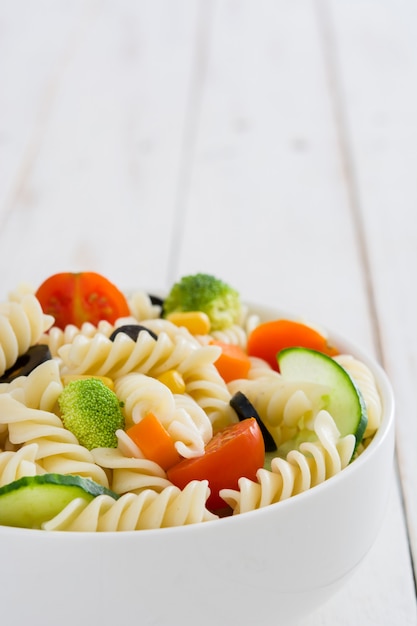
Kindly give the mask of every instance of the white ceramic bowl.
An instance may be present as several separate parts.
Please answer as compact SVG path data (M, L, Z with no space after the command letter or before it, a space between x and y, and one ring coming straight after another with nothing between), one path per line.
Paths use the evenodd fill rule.
M118 533L95 533L49 532L0 527L0 583L3 623L8 626L30 624L48 626L107 626L131 624L169 626L278 625L289 626L321 604L343 585L373 545L385 513L393 470L394 428L394 403L392 389L383 371L369 356L343 338L331 335L336 346L364 361L375 375L383 403L383 421L368 449L343 471L315 488L282 502L250 513L185 527Z

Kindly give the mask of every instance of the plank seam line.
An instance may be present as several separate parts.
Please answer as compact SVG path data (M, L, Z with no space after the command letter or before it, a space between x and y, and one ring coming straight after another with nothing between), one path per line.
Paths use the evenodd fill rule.
M343 95L343 88L340 70L341 66L338 53L337 38L332 20L330 5L328 0L315 0L318 27L329 89L342 167L346 178L348 199L361 262L364 272L366 290L374 344L378 360L384 365L386 361L382 342L381 329L376 303L376 296L372 280L372 267L369 255L364 226L363 210L360 198L360 187L355 165L354 152L350 138L348 115ZM407 515L405 515L405 526L408 543L408 547L415 592L417 597L417 580L411 545L411 530L408 523ZM407 510L403 484L399 479L399 492L403 511ZM395 464L398 476L399 474L398 458L396 454Z
M168 257L167 278L167 285L172 285L177 278L180 251L184 241L184 227L187 211L187 204L192 173L196 142L202 106L203 94L207 68L213 19L213 2L209 0L200 0L196 24L195 40L192 50L193 57L187 98L185 108L183 132L180 150L178 173L178 180L174 202L174 216L173 233L171 241L171 246Z
M20 165L17 171L15 180L5 202L0 228L5 228L24 191L25 187L34 167L36 159L40 152L44 136L58 91L63 73L78 49L81 42L85 36L91 21L96 17L101 4L95 0L83 12L81 23L76 26L70 35L67 42L51 76L47 82L43 95L40 100L37 117L34 122L34 128L24 150Z
M335 125L341 163L347 184L347 195L362 268L364 272L365 285L373 335L373 341L378 359L383 363L384 357L380 329L379 317L377 311L375 294L372 281L372 272L366 239L358 178L355 165L354 153L350 139L348 116L344 100L338 51L337 38L334 25L331 18L331 12L327 0L315 0L317 10L318 26L329 90Z

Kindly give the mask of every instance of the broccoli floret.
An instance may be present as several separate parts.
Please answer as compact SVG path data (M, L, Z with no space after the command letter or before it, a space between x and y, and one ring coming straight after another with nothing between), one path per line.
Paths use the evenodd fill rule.
M170 313L178 312L201 311L208 315L212 330L223 330L238 322L241 311L241 303L239 293L229 285L214 276L202 273L185 276L173 285L163 305L163 316L167 317Z
M64 426L76 436L80 444L90 450L99 447L117 447L118 441L115 433L117 429L124 429L125 421L122 409L123 403L121 403L114 392L99 379L93 378L73 380L66 386L58 397L58 401Z

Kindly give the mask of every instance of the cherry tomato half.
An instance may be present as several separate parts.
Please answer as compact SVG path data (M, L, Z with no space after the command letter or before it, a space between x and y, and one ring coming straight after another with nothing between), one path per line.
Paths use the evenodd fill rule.
M41 284L36 293L44 313L52 315L55 319L55 325L62 329L69 324L73 324L79 327L84 322L89 322L95 325L101 320L106 320L112 324L118 317L124 317L130 314L128 303L125 297L114 284L100 274L93 272L87 272L75 273L65 272L52 275Z
M194 458L184 459L169 469L167 473L169 480L174 484L182 489L192 480L208 480L211 492L207 502L207 508L213 511L223 508L227 505L219 496L219 491L224 488L237 489L239 477L246 477L252 480L256 480L256 471L264 465L265 449L261 431L255 419L250 417L238 423L233 424L218 432L208 443L205 448L205 455Z

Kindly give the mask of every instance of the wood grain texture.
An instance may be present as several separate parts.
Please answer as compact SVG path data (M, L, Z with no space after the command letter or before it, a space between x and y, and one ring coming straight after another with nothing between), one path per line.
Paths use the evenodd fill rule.
M345 127L346 157L351 169L351 176L363 237L376 330L379 334L378 356L392 380L397 401L397 446L411 550L415 560L417 552L417 459L415 443L417 439L417 424L415 407L417 403L416 375L417 334L416 330L417 308L417 249L416 242L417 220L417 192L413 172L417 171L417 82L409 77L417 75L417 45L412 25L417 23L417 10L413 2L399 2L401 10L393 13L391 4L386 5L376 12L376 2L356 3L341 2L331 6L329 17L333 24L337 47L335 57L339 72L340 106Z
M78 17L79 36L71 39L72 49L66 54L65 64L47 39L41 54L52 59L44 90L54 92L40 131L28 148L30 155L17 175L18 187L5 209L7 223L3 225L2 264L11 256L16 241L20 241L28 256L20 261L20 280L38 281L50 273L51 261L57 270L89 268L101 271L126 288L149 281L156 287L165 285L168 259L170 251L177 183L199 16L198 4L193 2L177 3L175 7L163 2L124 2L117 6L109 2L93 2L87 21L83 14ZM53 30L60 30L63 40L67 31L49 4L46 11ZM7 124L18 134L21 123L10 110ZM45 94L34 94L30 105L36 110L42 107ZM36 263L28 267L29 251L35 247L37 251ZM36 64L32 72L41 71L40 81L47 71ZM6 274L5 287L9 289L11 282ZM41 33L42 23L40 17L36 30ZM43 242L41 246L34 246L33 241Z
M110 1L4 0L0 4L0 262L2 296L23 280L36 285L54 271L91 269L105 274L123 288L138 286L166 289L179 276L201 270L217 274L238 288L245 299L273 305L345 334L377 357L389 373L397 398L397 473L386 518L372 550L342 591L301 626L413 626L417 625L412 558L416 560L416 356L417 191L414 183L417 161L415 8L413 0L259 0Z

